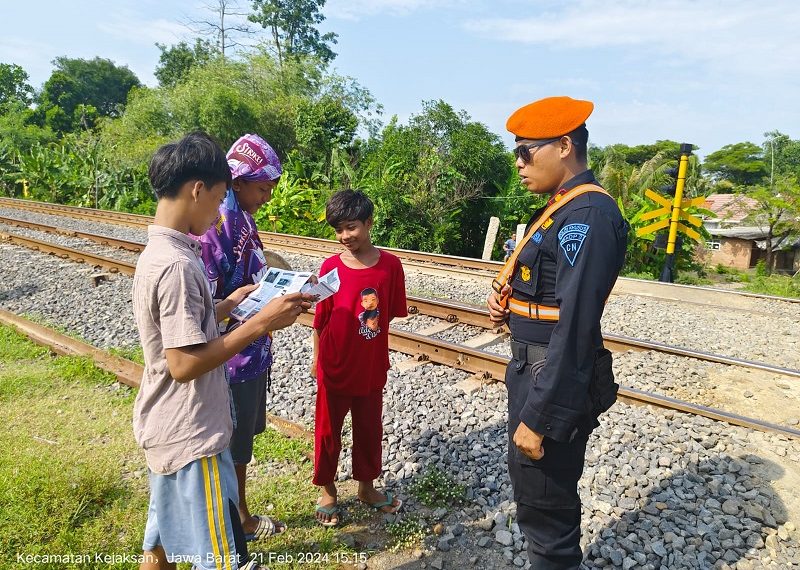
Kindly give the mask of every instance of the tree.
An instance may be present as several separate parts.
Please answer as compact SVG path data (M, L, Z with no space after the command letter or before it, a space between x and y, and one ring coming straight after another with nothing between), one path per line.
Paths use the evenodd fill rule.
M30 108L34 91L28 82L28 75L21 66L13 64L0 64L0 141L4 146L8 156L20 151L26 151L37 143L47 143L53 139L53 133L48 129L44 129L35 124L33 120L34 110Z
M656 155L660 153L664 156L676 156L679 154L680 144L674 141L666 140L659 140L652 144L630 146L623 144L618 144L610 145L603 150L603 154L613 152L621 160L630 165L640 167L650 160ZM590 154L596 155L596 151Z
M43 128L31 122L32 110L19 101L12 101L0 106L0 143L4 143L11 149L23 152L28 150L37 143L46 144L53 141L55 137L50 128Z
M272 36L272 43L281 70L286 59L302 55L312 55L327 63L334 59L336 55L328 45L337 43L337 34L330 32L322 35L315 26L324 21L326 17L320 12L327 0L253 0L253 12L248 19L268 30Z
M742 142L723 146L720 150L708 155L703 164L703 168L711 175L715 182L727 182L734 187L739 186L746 186L759 183L768 173L762 148L750 142Z
M410 118L408 125L400 125L395 117L377 138L370 141L365 149L356 184L366 189L376 202L375 236L378 242L389 246L475 256L482 244L483 231L491 214L491 200L506 185L511 174L508 164L508 153L498 136L490 132L484 125L472 121L464 111L458 112L442 100L423 102L423 112Z
M639 164L632 164L642 158L636 150L636 161L630 160L631 155L626 152L632 148L625 145L610 145L601 149L590 149L591 164L601 184L616 200L623 215L632 225L629 234L625 273L657 275L663 262L663 255L653 247L654 235L637 236L635 231L649 224L654 220L641 220L642 216L656 207L645 195L645 191L651 189L663 195L662 186L674 183L674 178L668 175L667 170L678 166L677 158L678 152L669 141L660 141L653 145L642 145L636 149L647 148L654 150L660 147L649 159ZM701 177L698 157L690 156L684 190L684 197L701 196L707 192L706 180ZM692 254L693 244L690 239L684 239L681 252L676 259L678 271L696 269Z
M118 117L121 113L131 89L141 85L137 77L125 66L117 66L110 60L97 57L92 60L76 59L58 57L53 62L55 69L44 85L40 96L37 112L41 123L51 127L54 131L63 133L93 126L95 116Z
M298 149L305 155L313 160L323 161L329 168L332 149L349 145L355 134L358 124L358 117L340 101L330 95L325 95L315 101L302 101L298 107L295 122L295 130Z
M763 135L769 138L763 143L764 155L764 159L769 168L769 174L771 181L775 176L783 174L792 175L800 179L800 140L793 140L788 136L776 130Z
M224 60L229 48L241 46L237 38L243 34L252 34L253 30L244 22L233 20L234 17L246 16L246 13L240 11L237 0L215 0L204 5L206 9L214 14L216 18L209 20L191 20L189 26L197 33L203 35L212 35L216 37L216 49Z
M771 185L763 184L749 188L745 195L749 198L754 199L758 205L750 213L744 222L759 228L766 234L765 241L766 272L771 273L774 264L773 260L775 251L779 249L788 242L789 238L796 238L800 231L800 180L790 175L778 174Z
M34 91L28 82L29 76L21 66L14 64L10 64L0 63L0 114L5 113L3 109L6 103L13 102L19 102L26 106L31 104Z
M168 46L156 43L161 53L157 67L154 73L161 87L172 87L184 79L190 70L196 66L206 65L218 53L216 48L209 41L197 38L193 46L183 41L173 46Z

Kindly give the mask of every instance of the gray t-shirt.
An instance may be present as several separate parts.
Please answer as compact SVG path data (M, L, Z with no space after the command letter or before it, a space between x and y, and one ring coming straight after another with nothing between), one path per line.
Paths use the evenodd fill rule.
M134 405L133 425L136 441L144 450L148 466L153 472L164 475L174 473L192 461L219 453L228 447L233 427L229 397L229 389L223 365L185 384L174 381L168 369L164 350L206 343L218 337L215 309L210 289L200 255L200 244L185 234L165 227L148 226L148 243L138 260L133 287L133 308L144 354L145 365L141 386Z

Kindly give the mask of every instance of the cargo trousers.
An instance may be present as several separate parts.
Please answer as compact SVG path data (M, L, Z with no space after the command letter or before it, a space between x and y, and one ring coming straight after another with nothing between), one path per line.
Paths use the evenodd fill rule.
M527 553L533 570L571 570L579 568L582 558L580 543L581 502L578 492L578 482L583 472L588 435L578 432L570 442L558 442L547 437L543 439L544 457L539 460L533 460L523 454L513 442L513 436L520 422L519 415L525 405L531 384L534 380L534 370L546 354L546 347L530 346L526 354L516 351L506 370L505 380L508 391L508 468L517 507L516 521L527 541Z

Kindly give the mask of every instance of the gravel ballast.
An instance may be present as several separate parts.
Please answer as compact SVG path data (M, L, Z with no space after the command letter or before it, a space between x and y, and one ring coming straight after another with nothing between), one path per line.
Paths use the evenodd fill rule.
M800 443L688 415L617 403L591 437L581 491L584 500L583 535L587 568L792 568L799 561L797 492ZM384 415L384 483L407 499L404 517L422 513L430 520L442 520L445 532L425 542L429 555L446 555L471 550L475 568L488 567L500 560L509 567L525 566L524 540L514 521L515 510L506 468L506 396L503 384L475 385L463 391L467 373L432 364L405 368L406 356L392 352ZM74 333L101 347L134 346L139 342L131 313L131 278L116 275L93 286L93 269L5 244L0 245L0 262L5 278L0 289L0 307L18 313L25 313ZM268 411L311 427L316 386L308 374L311 350L309 329L296 325L276 334L273 390ZM695 362L690 367L651 359L645 352L617 357L618 378L644 386L696 381L710 366ZM407 489L428 467L436 467L466 487L466 502L438 512L422 508ZM435 321L415 317L403 325L417 331ZM350 477L350 453L343 451L340 478ZM462 282L434 277L440 288L458 288ZM295 267L313 269L311 258L302 267L299 257L288 259ZM459 341L462 330L451 330L439 335ZM409 272L409 290L417 282Z

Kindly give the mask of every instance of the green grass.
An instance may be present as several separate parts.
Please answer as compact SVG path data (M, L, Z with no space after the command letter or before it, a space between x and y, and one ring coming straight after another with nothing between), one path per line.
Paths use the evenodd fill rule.
M133 438L131 424L134 391L117 385L112 375L104 373L85 358L53 357L46 348L36 346L11 329L0 325L0 417L4 418L0 438L0 570L21 568L64 569L104 568L133 570L138 564L129 560L139 555L148 506L148 484L144 457ZM388 535L368 532L365 525L381 525L382 517L354 501L355 485L350 481L340 486L340 499L349 512L342 528L328 529L316 524L313 512L319 489L311 484L312 465L306 455L312 450L309 442L287 438L271 428L256 438L253 463L248 481L248 501L252 513L267 513L289 524L288 532L250 547L272 570L309 568L334 569L366 550L364 545L386 543ZM17 556L73 556L73 561L55 561L26 564L18 560ZM128 557L128 562L94 563L95 552ZM344 532L356 538L356 547L347 547L339 538ZM90 563L78 556L90 556ZM310 560L307 553L318 553ZM283 554L283 561L274 560Z
M83 358L49 356L47 349L34 345L9 328L0 326L0 412L4 425L0 437L0 568L23 567L16 555L80 555L100 552L125 554L139 551L147 504L146 477L134 471L142 463L130 429L131 394L126 390L111 391L103 387L114 385L114 378ZM87 568L85 563L34 563L35 568ZM108 568L132 568L128 565L103 565Z
M284 436L274 429L268 428L264 433L260 434L255 438L253 452L254 458L260 461L281 461L295 463L302 463L308 460L308 455L313 452L313 445L311 442L298 439L290 439Z
M800 298L800 278L792 278L788 276L778 275L770 276L755 276L745 285L745 290L756 293L783 297Z
M137 345L132 347L123 347L111 348L108 352L119 357L130 360L140 365L144 365L144 357L142 347Z

